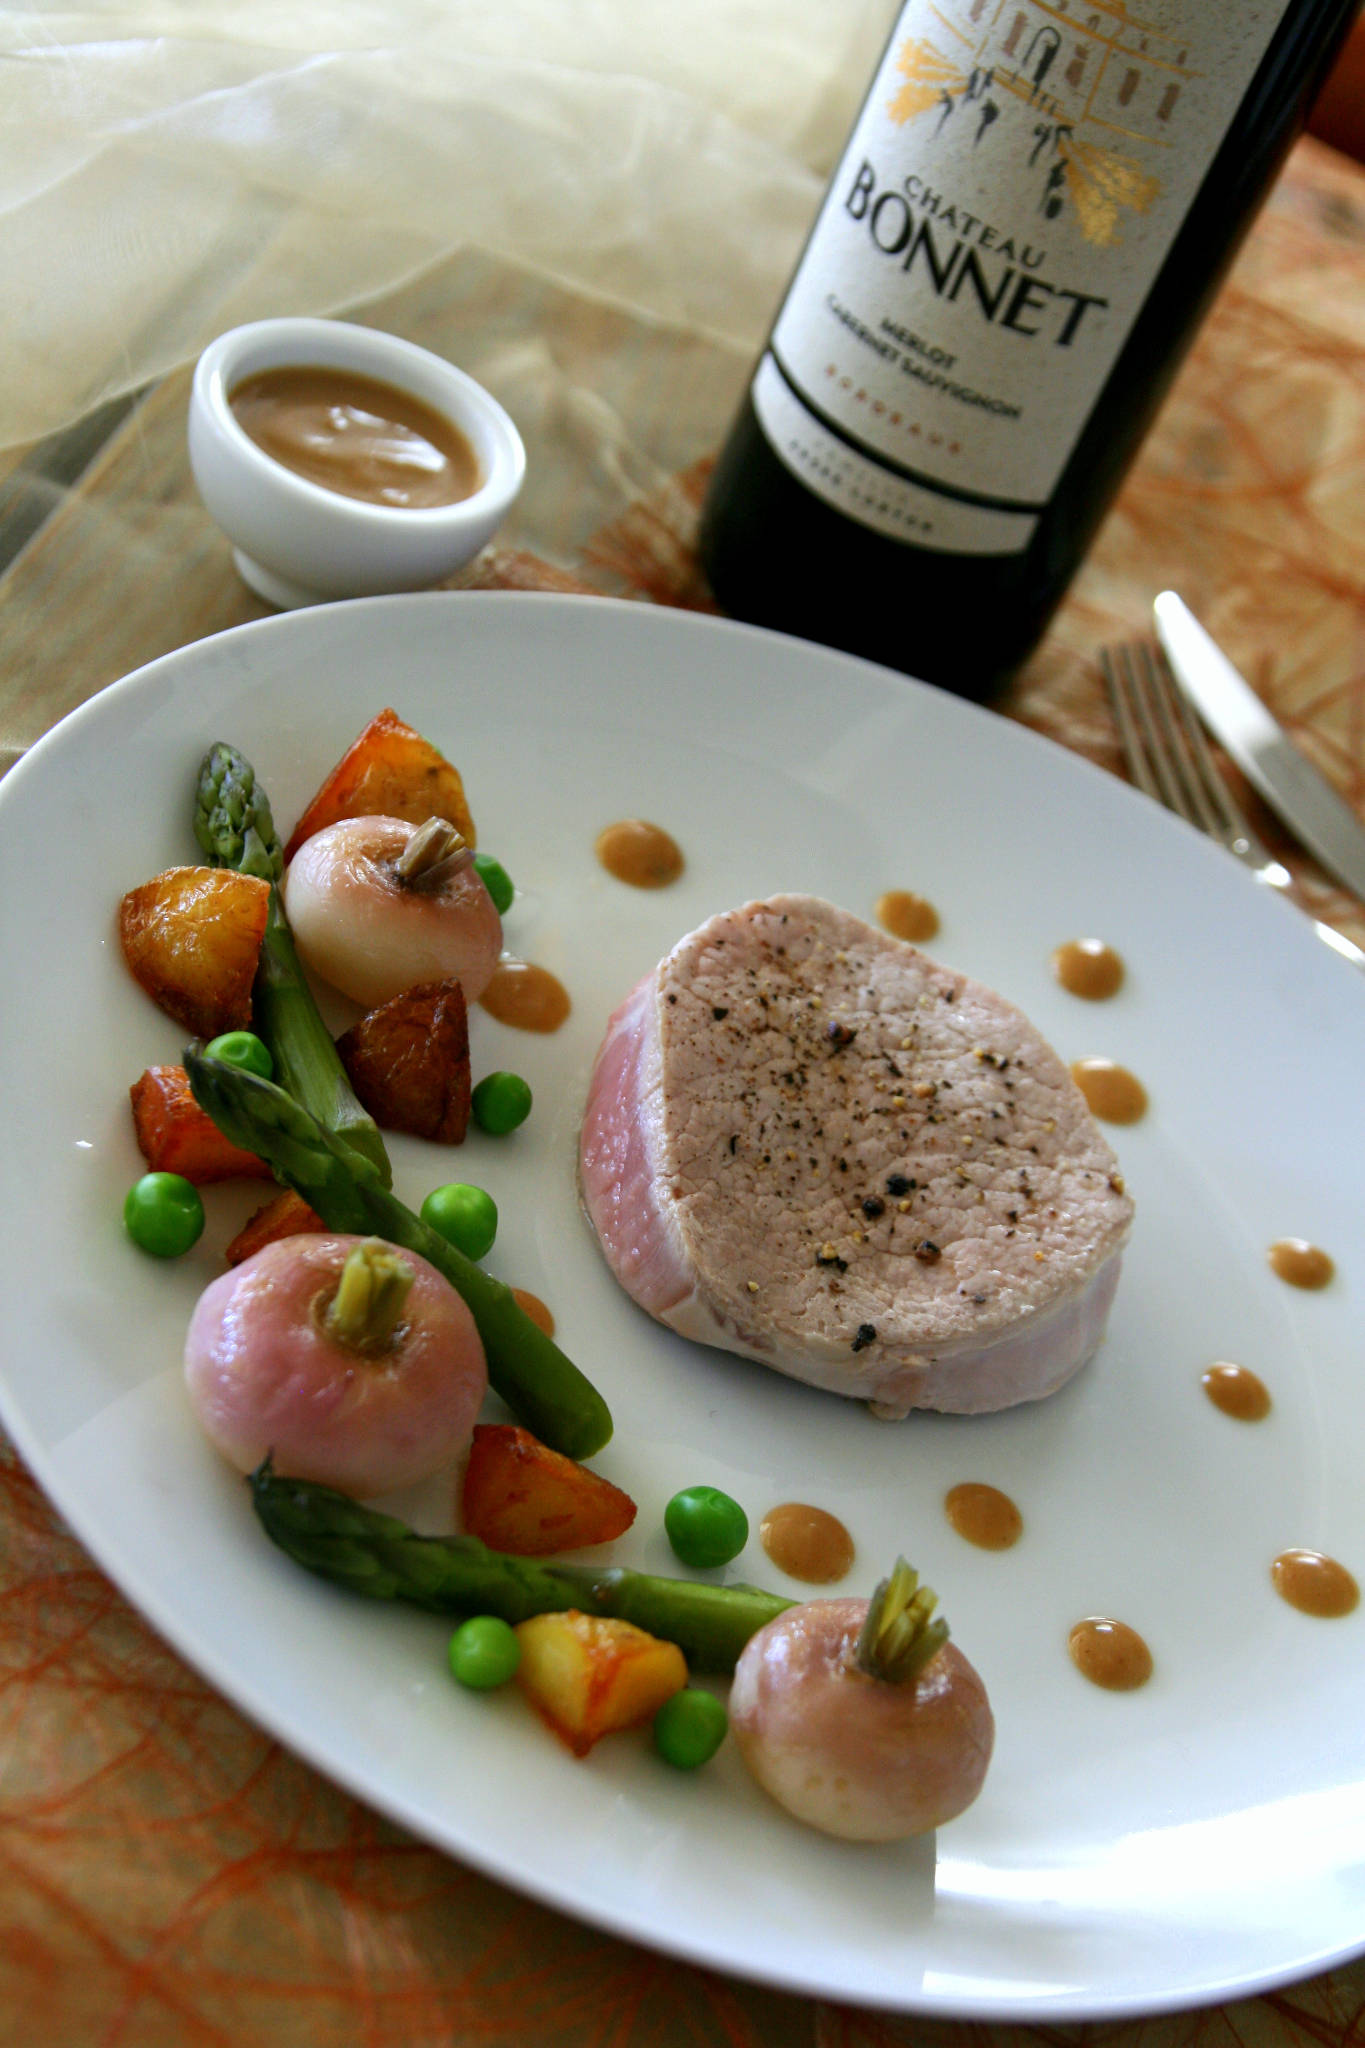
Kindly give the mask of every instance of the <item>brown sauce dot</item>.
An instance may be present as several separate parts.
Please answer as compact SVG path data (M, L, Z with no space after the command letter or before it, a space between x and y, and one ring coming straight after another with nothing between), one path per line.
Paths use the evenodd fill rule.
M479 1000L483 1008L497 1020L514 1028L545 1034L558 1030L570 1013L570 999L561 982L547 969L507 957L499 963Z
M965 1482L952 1487L945 1497L945 1512L952 1527L964 1539L984 1549L1003 1550L1018 1542L1024 1524L1018 1507L1007 1494L985 1483Z
M1055 949L1052 955L1053 971L1060 985L1070 993L1087 1000L1103 1000L1113 997L1124 983L1125 967L1121 956L1104 942L1093 938L1084 938L1066 942Z
M546 1336L553 1337L556 1325L553 1314L545 1302L529 1290L513 1287L511 1291L515 1300L527 1316Z
M1296 1287L1313 1290L1327 1286L1335 1272L1334 1262L1325 1251L1303 1239L1289 1238L1276 1241L1269 1248L1267 1256L1272 1269L1279 1278Z
M911 943L923 942L933 938L940 930L940 920L934 905L926 899L910 891L890 890L880 895L875 906L875 915L879 923L894 936Z
M1068 1638L1069 1654L1078 1671L1091 1682L1105 1689L1123 1691L1136 1689L1146 1683L1152 1674L1153 1662L1149 1648L1141 1636L1127 1624L1107 1617L1091 1616L1073 1625Z
M683 856L675 841L662 828L641 819L625 819L603 828L595 843L596 854L603 867L617 879L633 887L651 889L667 886L680 876L684 868Z
M854 1561L855 1548L849 1531L835 1516L819 1508L803 1503L787 1502L773 1508L763 1518L759 1533L763 1548L775 1566L793 1578L812 1584L828 1584L845 1576Z
M1276 1557L1271 1566L1271 1578L1275 1589L1286 1602L1301 1612L1320 1618L1339 1618L1354 1610L1359 1600L1359 1588L1353 1575L1335 1559L1313 1550L1296 1548L1288 1550Z
M1071 1076L1081 1091L1093 1115L1102 1120L1118 1124L1130 1124L1140 1119L1148 1107L1148 1098L1143 1085L1130 1071L1110 1060L1100 1057L1088 1057L1074 1062L1070 1069Z
M1263 1420L1271 1409L1271 1397L1263 1381L1251 1370L1235 1363L1219 1361L1210 1366L1201 1376L1201 1384L1209 1400L1224 1414L1239 1421L1253 1422Z

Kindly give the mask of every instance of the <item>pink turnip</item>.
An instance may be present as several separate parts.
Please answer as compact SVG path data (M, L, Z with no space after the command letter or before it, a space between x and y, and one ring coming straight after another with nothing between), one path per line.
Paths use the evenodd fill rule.
M306 1233L272 1243L206 1287L192 1316L185 1347L185 1377L194 1410L210 1439L239 1470L250 1471L269 1453L281 1474L323 1483L363 1499L428 1478L466 1447L487 1386L484 1352L472 1315L450 1283L422 1257L371 1238Z
M994 1722L983 1683L969 1661L948 1641L945 1623L929 1620L936 1599L902 1560L869 1602L854 1598L817 1599L791 1608L758 1631L740 1655L730 1698L730 1724L742 1757L761 1786L796 1818L827 1833L852 1840L887 1841L925 1832L955 1817L976 1799L993 1749Z

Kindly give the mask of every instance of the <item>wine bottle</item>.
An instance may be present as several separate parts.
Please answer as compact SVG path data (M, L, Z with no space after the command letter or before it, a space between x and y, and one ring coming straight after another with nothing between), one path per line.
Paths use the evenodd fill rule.
M1149 0L1131 12L1123 0L913 0L903 7L713 473L702 516L699 551L718 603L731 614L870 657L970 697L987 700L1033 649L1067 587L1355 15L1359 0Z

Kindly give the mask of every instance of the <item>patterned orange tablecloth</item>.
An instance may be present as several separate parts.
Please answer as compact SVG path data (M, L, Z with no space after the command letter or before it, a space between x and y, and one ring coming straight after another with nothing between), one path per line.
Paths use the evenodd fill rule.
M724 2041L734 2048L1000 2048L1043 2038L1119 2045L1345 2043L1361 2039L1365 1961L1277 1994L1202 2013L1077 2028L927 2023L820 2005L663 1960L532 1904L401 1834L259 1733L168 1650L67 1533L11 1449L0 1448L0 2043L72 2048L214 2048L229 2042L316 2048L399 2042L415 2048L663 2048ZM1365 815L1365 171L1307 142L1297 149L1062 612L1000 709L1118 771L1118 749L1093 658L1101 643L1144 625L1155 589L1178 586L1337 786ZM466 579L484 587L586 587L673 605L706 606L692 547L698 498L746 365L716 344L588 303L484 257L434 271L359 316L446 350L499 392L524 427L531 479L512 528ZM0 580L0 744L11 756L108 681L171 648L261 613L194 495L184 453L184 375L145 395L74 481L63 481L59 445L0 460L0 533L24 540ZM1330 883L1253 803L1257 824L1295 874L1302 903L1365 944L1365 907Z

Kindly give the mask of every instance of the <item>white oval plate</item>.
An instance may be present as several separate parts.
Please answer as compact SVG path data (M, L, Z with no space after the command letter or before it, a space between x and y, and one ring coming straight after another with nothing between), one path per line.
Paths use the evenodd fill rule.
M1365 1156L1365 985L1221 852L1100 771L1000 717L835 653L698 616L583 598L439 593L335 606L254 624L173 653L102 693L34 748L0 787L0 953L6 964L0 1406L24 1456L89 1549L157 1628L240 1708L332 1778L429 1841L566 1912L685 1958L801 1992L917 2012L1040 2021L1140 2012L1232 1997L1310 1972L1365 1947L1365 1611L1335 1623L1304 1618L1274 1596L1267 1567L1285 1546L1316 1546L1363 1570L1360 1163ZM521 1037L476 1014L474 1066L520 1068L537 1091L534 1117L512 1141L473 1136L454 1162L411 1140L393 1146L398 1186L412 1201L452 1176L486 1183L503 1211L493 1269L552 1304L563 1345L604 1388L618 1428L599 1465L641 1504L620 1560L669 1571L661 1508L679 1485L714 1481L760 1515L781 1498L810 1498L844 1517L859 1548L848 1590L864 1592L902 1550L929 1580L993 1696L999 1745L980 1801L936 1838L886 1849L837 1845L793 1824L749 1783L731 1744L697 1777L670 1773L641 1734L615 1738L575 1763L513 1695L474 1698L447 1680L441 1622L350 1598L299 1571L260 1536L243 1487L197 1435L177 1367L187 1313L248 1201L220 1190L201 1246L169 1268L144 1259L121 1233L120 1199L138 1170L126 1089L146 1064L178 1057L182 1034L144 999L123 967L113 920L123 890L195 853L189 819L196 765L209 742L229 738L253 760L286 827L373 711L391 703L463 770L481 836L520 883L507 942L563 977L575 1007L557 1037ZM1115 1136L1139 1215L1106 1345L1079 1380L1047 1403L994 1417L875 1423L860 1408L671 1337L637 1312L610 1280L575 1205L574 1138L588 1067L609 1009L678 936L713 912L778 889L816 891L864 915L892 885L926 894L943 917L935 953L1018 1001L1066 1058L1102 1051L1134 1069L1151 1091L1146 1121ZM1067 1660L1068 1627L1094 1611L1128 1620L1154 1649L1154 1679L1128 1696L1093 1689ZM688 855L681 883L653 894L619 886L594 861L596 831L623 814L663 823ZM969 1548L943 1518L945 1488L971 1477L1001 1485L1023 1508L1025 1538L1003 1555ZM1087 933L1116 945L1130 968L1120 997L1100 1006L1066 996L1049 972L1053 946ZM1211 1408L1198 1377L1215 1357L1254 1367L1275 1396L1269 1421L1239 1426ZM1339 1272L1322 1294L1293 1292L1267 1271L1266 1245L1287 1234L1323 1244ZM753 1542L730 1572L790 1592Z

